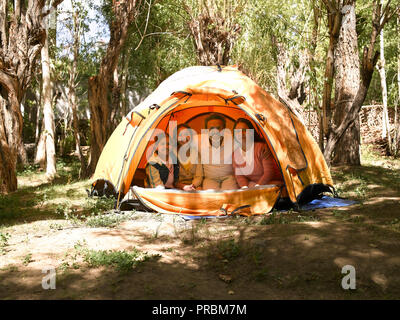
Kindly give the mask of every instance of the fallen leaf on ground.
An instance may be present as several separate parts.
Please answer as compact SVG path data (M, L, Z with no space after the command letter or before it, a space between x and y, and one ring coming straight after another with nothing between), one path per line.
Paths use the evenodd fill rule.
M219 279L227 283L231 282L232 281L232 277L229 275L219 274Z

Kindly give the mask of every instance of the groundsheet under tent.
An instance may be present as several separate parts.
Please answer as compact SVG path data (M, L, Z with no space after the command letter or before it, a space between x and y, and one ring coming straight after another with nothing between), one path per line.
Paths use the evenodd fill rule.
M300 206L300 210L306 211L325 208L338 207L343 207L352 205L358 202L353 200L347 199L330 197L324 195L319 199L315 199L306 204ZM191 220L207 218L226 218L230 215L214 216L192 216L182 215L182 218L186 220ZM284 212L288 210L278 210L278 212Z

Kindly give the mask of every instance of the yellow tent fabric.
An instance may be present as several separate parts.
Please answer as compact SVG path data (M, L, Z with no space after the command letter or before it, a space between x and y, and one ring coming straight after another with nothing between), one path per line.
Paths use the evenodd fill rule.
M167 79L147 98L130 112L121 122L109 139L101 154L93 179L92 189L101 194L104 190L104 184L120 199L135 185L134 193L145 206L160 212L199 215L210 215L219 214L218 208L228 207L232 211L245 205L249 214L261 214L271 210L282 191L275 186L240 192L187 192L172 190L157 191L142 188L144 179L143 172L146 162L144 155L149 146L152 130L156 128L167 131L170 120L175 120L178 124L189 122L194 129L200 130L201 118L212 112L224 114L228 120L228 127L238 118L244 117L252 121L257 131L267 142L282 173L287 194L293 203L297 203L303 199L312 198L316 193L329 190L333 185L329 169L317 144L306 128L290 109L275 99L234 66L223 67L192 67L181 70ZM205 206L212 201L212 208ZM193 200L198 204L193 207Z

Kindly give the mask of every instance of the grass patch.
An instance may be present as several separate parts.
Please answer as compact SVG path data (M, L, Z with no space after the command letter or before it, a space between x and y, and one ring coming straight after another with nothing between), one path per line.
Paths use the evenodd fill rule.
M332 210L332 216L338 219L346 222L359 223L363 223L366 219L364 216L356 215L351 216L349 212L338 210Z
M392 230L398 232L400 231L400 219L398 218L396 218L387 222L386 223L389 227Z
M150 255L146 252L142 252L135 248L128 251L124 250L95 250L87 248L87 243L85 240L81 241L77 241L74 246L74 250L66 254L64 258L69 258L68 260L63 262L59 268L65 274L70 268L79 269L80 267L77 261L79 256L90 268L105 267L110 267L114 268L120 272L128 272L145 262L151 259L159 258L161 255Z
M224 259L231 260L239 256L241 252L241 247L234 239L231 239L227 240L222 240L217 243L217 250L218 254L224 258Z
M127 272L131 270L135 267L147 260L148 260L152 257L146 253L143 253L138 250L134 248L130 251L126 251L98 250L100 251L92 250L85 250L83 254L84 256L84 261L91 267L109 266L114 267L119 271L123 272Z
M8 240L10 239L11 235L8 233L4 233L0 232L0 255L2 255L6 253L6 251L5 249L8 244Z
M296 213L292 210L287 211L289 212L280 212L274 211L270 214L266 215L260 220L258 224L261 225L285 224L295 223L310 222L318 221L320 220L318 216L308 214L304 212L304 213L300 214Z
M62 225L58 223L51 223L49 226L50 229L53 230L61 230L63 229L63 225Z
M346 197L354 197L358 199L365 199L368 195L368 186L371 182L368 177L368 172L362 172L362 170L358 173L357 169L353 169L353 170L349 172L345 171L335 173L335 178L339 181L336 185L336 190L339 195Z
M276 212L272 212L272 213L262 218L262 220L258 223L261 225L281 224L288 224L289 222L289 220L285 217L283 215L279 214Z
M320 221L320 218L318 216L310 215L297 215L292 223L293 222L311 222Z
M78 181L80 164L75 158L67 159L59 159L57 162L57 175L55 179L51 181L47 181L45 174L37 165L29 165L17 172L18 182L18 191L5 195L0 195L0 224L7 225L22 223L28 221L33 221L51 218L56 219L60 219L64 217L59 213L63 210L63 206L70 206L70 202L82 207L83 201L86 197L85 187L90 183L86 180Z
M355 216L350 217L347 221L355 223L361 223L365 221L365 217L357 215Z
M32 258L32 254L27 254L24 258L22 263L23 263L24 266L26 266L31 262L32 262L34 261L30 258Z
M340 196L347 198L356 198L359 200L364 200L379 193L386 193L392 191L400 192L400 159L396 159L392 157L383 156L374 150L374 146L370 145L361 145L361 158L362 166L344 166L331 168L332 177L333 177L336 189Z
M38 164L28 164L22 168L17 169L17 174L20 176L28 176L38 172L40 169L40 165Z
M183 236L181 237L181 241L186 245L192 245L194 246L203 239L204 239L204 236L208 237L211 235L210 234L207 227L206 228L207 221L206 219L202 219L198 221L196 222L198 223L192 223L190 229L183 232ZM156 230L154 236L153 234L153 239L154 239L158 238L158 234L159 228L162 225L159 225ZM176 229L175 232L177 232Z
M79 175L80 163L73 158L61 159L57 161L57 177L51 182L45 180L45 173L36 165L29 165L18 171L19 187L17 191L7 195L0 195L0 224L9 225L39 220L52 219L61 219L69 221L74 226L80 226L85 225L91 227L115 227L120 223L132 217L132 214L120 215L111 211L114 207L116 199L103 197L88 198L85 189L88 184L88 180L78 181ZM49 229L59 230L63 229L60 223L52 223Z
M97 227L106 227L110 228L118 226L121 223L128 220L132 219L134 215L134 212L130 212L128 213L122 214L115 212L110 212L112 213L104 214L93 214L87 218L86 218L85 222L84 222L87 226L96 228Z
M122 214L117 211L111 210L114 208L115 198L99 197L95 198L87 198L81 210L79 212L77 208L72 206L71 202L67 201L57 205L55 210L57 215L69 221L74 226L87 226L95 228L98 227L116 227L122 222L132 219L135 211ZM59 224L55 224L52 228L58 229Z
M258 282L265 281L268 277L268 270L265 266L264 268L262 268L253 272L253 277L255 281L260 281Z
M104 196L103 197L87 198L84 207L84 211L91 214L98 214L112 210L115 206L115 199L112 197L109 198Z
M341 219L345 219L349 217L349 214L346 212L339 210L332 210L332 213L333 217Z

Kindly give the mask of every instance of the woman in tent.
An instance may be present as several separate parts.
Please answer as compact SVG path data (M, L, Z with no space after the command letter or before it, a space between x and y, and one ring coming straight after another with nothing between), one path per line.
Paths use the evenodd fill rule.
M200 159L196 145L195 132L188 124L181 124L177 126L175 135L173 136L177 138L178 150L177 159L179 167L179 174L178 178L175 182L175 187L187 191L193 191L200 188L203 180L203 172L201 164L199 163Z
M240 117L235 123L233 128L235 141L237 146L233 153L233 157L232 161L236 180L240 188L256 187L260 185L273 184L281 185L284 183L279 169L268 146L259 138L252 124L249 120ZM248 129L254 130L254 139L251 141L247 141L246 133ZM239 135L235 134L235 129L241 130ZM253 146L253 155L250 151ZM246 151L249 151L247 158L246 156Z
M169 139L168 135L160 135L156 143L156 149L150 157L146 166L146 177L145 186L149 188L174 188L174 181L178 179L179 171L179 167L177 164L173 164L172 160L169 156Z

